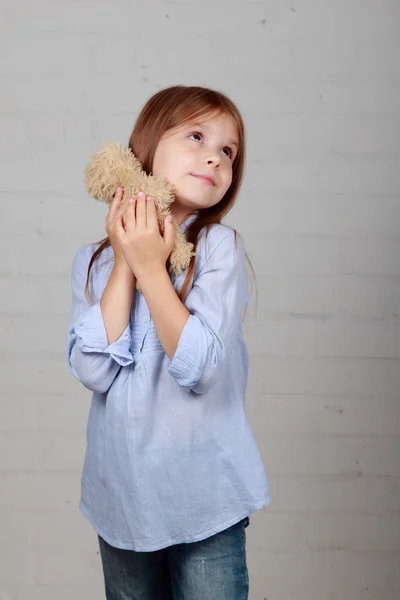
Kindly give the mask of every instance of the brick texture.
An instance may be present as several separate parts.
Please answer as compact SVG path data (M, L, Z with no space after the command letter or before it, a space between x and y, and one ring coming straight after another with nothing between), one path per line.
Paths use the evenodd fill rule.
M162 87L177 83L209 85L225 92L239 104L248 128L247 172L238 203L226 221L240 230L256 273L256 288L246 316L245 330L250 352L251 370L247 402L249 418L271 480L272 506L253 515L248 531L248 554L252 600L394 600L399 598L400 512L400 166L400 3L396 0L206 1L39 0L2 0L0 24L2 47L0 58L0 329L2 336L0 371L2 390L0 409L0 600L96 600L104 596L101 569L95 534L78 512L79 488L90 394L66 371L64 342L71 299L69 273L77 246L103 238L106 207L87 198L82 185L83 169L89 155L110 138L125 144L136 116L146 98Z

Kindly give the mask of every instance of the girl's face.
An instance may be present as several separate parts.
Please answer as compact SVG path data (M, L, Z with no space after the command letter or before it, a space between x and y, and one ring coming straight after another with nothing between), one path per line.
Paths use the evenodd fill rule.
M165 133L158 144L155 154L152 174L157 177L167 179L175 188L175 200L171 207L171 211L179 223L183 222L185 218L196 210L210 207L218 203L223 197L229 188L232 181L232 165L238 150L238 140L236 128L233 119L225 115L215 114L195 121L190 121Z

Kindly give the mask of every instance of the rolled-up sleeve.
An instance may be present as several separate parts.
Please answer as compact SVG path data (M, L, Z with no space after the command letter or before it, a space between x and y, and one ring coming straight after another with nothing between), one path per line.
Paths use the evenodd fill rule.
M73 261L71 277L72 295L72 306L67 337L67 350L68 364L71 372L84 386L93 391L103 393L107 392L122 366L129 365L134 361L130 350L131 343L130 328L129 324L118 340L108 345L107 335L99 301L90 306L85 294L85 288L88 264L91 256L90 248L84 247L79 249ZM99 283L99 295L101 295L106 285L108 277Z
M199 394L205 393L214 386L226 363L232 350L233 344L240 331L242 315L248 299L248 283L245 252L241 237L232 230L228 230L222 240L218 242L196 277L192 288L185 301L185 305L190 315L181 333L177 348L169 367L169 372L182 387Z

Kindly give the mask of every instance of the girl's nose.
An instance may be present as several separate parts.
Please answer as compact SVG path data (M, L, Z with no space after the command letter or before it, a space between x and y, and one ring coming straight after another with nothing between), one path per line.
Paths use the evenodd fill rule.
M218 166L219 165L220 157L217 153L216 154L208 155L207 160L207 164L214 164L214 166Z

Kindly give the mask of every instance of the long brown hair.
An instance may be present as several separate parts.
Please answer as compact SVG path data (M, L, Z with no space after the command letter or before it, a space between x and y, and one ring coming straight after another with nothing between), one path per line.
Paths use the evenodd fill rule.
M129 139L129 147L133 153L137 157L146 173L151 175L155 153L159 142L167 131L192 120L216 114L223 114L232 118L237 130L238 150L232 165L232 182L224 197L214 206L200 210L185 232L186 239L193 244L195 251L200 232L205 228L207 232L211 225L220 223L223 217L230 211L234 204L242 181L245 161L245 133L243 121L239 111L233 102L225 95L220 92L203 87L178 85L161 90L151 97L144 106L139 115ZM89 289L89 278L92 265L105 249L111 245L108 237L100 242L89 263L86 285L86 294ZM179 294L181 301L185 298L194 272L195 262L195 255L190 262L185 279Z

